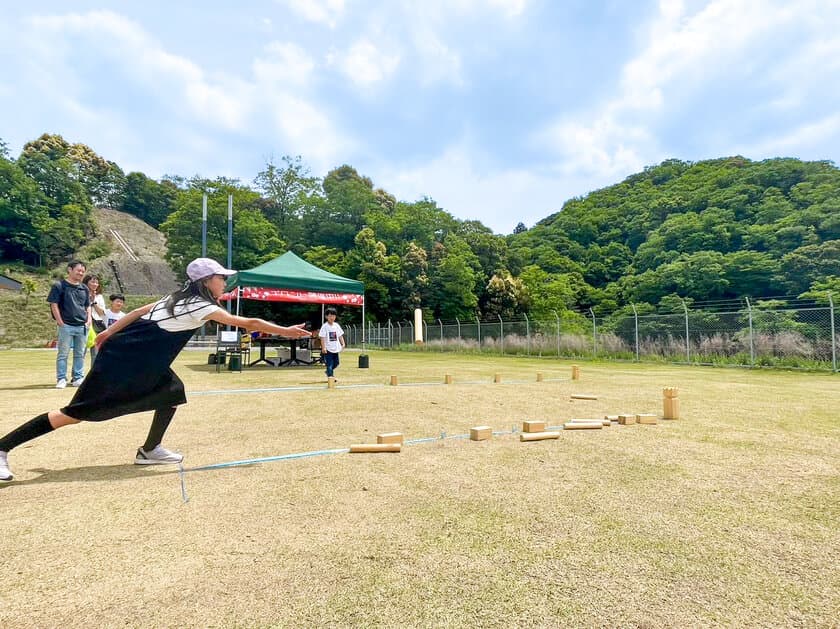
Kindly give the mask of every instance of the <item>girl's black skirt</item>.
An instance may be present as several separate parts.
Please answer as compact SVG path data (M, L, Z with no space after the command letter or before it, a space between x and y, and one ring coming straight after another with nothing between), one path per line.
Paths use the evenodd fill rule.
M195 331L169 332L162 329L153 321L139 319L111 337L102 345L92 368L68 405L60 411L75 419L86 421L103 421L122 415L176 406L186 402L183 384L179 377L171 370L170 365L192 336Z

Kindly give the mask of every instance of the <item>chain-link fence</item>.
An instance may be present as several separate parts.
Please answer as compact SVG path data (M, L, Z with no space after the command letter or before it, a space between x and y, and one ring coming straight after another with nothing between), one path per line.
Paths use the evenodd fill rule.
M586 314L564 312L562 317L555 312L552 320L535 320L525 317L516 320L486 319L423 322L422 345L415 345L414 323L409 321L368 322L363 331L361 325L346 325L348 345L395 349L420 349L424 351L489 352L510 355L548 356L670 362L688 364L761 366L817 369L838 371L838 353L840 345L833 300L829 297L828 305L795 303L762 307L745 300L738 310L721 311L684 307L683 313L665 314L639 314L633 306L633 314L614 314L604 317Z

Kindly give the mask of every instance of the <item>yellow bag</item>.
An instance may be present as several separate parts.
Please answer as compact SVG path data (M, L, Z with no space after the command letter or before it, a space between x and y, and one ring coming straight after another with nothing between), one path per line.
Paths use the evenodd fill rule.
M86 343L86 347L89 349L94 347L97 334L92 326L90 326L88 331Z

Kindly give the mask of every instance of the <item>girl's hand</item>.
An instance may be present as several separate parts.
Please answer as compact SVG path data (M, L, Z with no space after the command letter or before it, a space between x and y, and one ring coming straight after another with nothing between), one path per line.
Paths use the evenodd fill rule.
M310 331L305 329L305 323L304 323L288 327L286 335L291 338L302 338L310 336Z
M95 346L98 352L102 344L107 341L111 334L108 329L96 334L95 342Z

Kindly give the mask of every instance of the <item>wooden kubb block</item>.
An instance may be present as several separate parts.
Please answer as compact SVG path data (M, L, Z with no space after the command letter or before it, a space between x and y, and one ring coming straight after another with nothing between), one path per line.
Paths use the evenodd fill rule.
M543 374L542 372L538 372L536 375L536 381L538 382L542 382L543 380Z
M571 423L591 423L589 422L597 423L601 423L605 427L610 427L612 422L608 419L591 419L579 418L575 418L570 420Z
M603 429L603 421L599 420L593 421L576 421L578 422L571 421L564 424L564 430L575 430L598 429Z
M489 426L478 426L470 428L469 432L471 441L477 441L488 440L492 438L492 428Z
M386 443L384 444L354 444L350 446L349 453L371 453L390 452L397 453L401 451L401 443Z
M636 423L636 414L622 414L618 416L618 423L621 425L631 425Z
M445 374L444 381L445 384L450 385L453 383L453 379L452 375L448 374Z
M541 432L545 431L546 425L546 421L523 421L522 428L523 433L534 433Z
M329 377L327 380L327 385L329 389L335 389L336 387L336 381L334 377Z
M571 368L571 374L572 380L579 380L580 378L580 369L578 365L573 365Z
M654 425L657 424L657 416L652 414L636 414L636 421L640 424Z
M391 375L390 378L390 385L393 386L397 386L398 384L398 377L395 375Z
M679 419L679 408L678 389L675 387L665 387L663 390L663 419Z
M382 433L377 435L377 444L389 444L394 443L403 444L403 434L399 432L391 432L389 433Z
M494 374L494 383L501 383L502 379L501 378L501 374L497 374Z
M543 431L539 432L534 432L526 433L524 432L520 434L520 442L527 442L551 439L558 439L560 435L559 431Z

